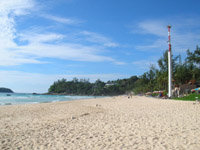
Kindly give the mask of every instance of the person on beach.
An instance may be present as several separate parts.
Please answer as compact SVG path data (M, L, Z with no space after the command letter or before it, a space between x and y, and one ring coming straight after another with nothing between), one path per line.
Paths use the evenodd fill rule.
M131 98L132 100L133 93L131 91L128 95L128 99Z

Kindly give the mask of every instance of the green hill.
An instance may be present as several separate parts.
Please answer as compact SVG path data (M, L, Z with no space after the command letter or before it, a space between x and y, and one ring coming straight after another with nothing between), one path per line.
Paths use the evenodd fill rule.
M81 79L79 80L76 78L75 78L71 81L67 81L66 79L62 79L55 82L51 85L48 91L49 94L57 94L76 95L120 95L130 91L134 88L134 84L137 80L138 79L137 76L133 76L127 79L120 79L113 81L104 82L98 79L94 83L90 83L89 80L85 79Z
M11 89L7 88L5 88L1 87L0 89L0 93L14 93Z

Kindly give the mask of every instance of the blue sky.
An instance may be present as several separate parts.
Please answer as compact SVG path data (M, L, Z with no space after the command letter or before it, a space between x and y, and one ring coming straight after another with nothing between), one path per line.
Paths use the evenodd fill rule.
M0 68L0 86L10 88L17 92L47 92L50 85L55 81L59 79L64 78L71 81L74 77L81 78L89 78L91 82L100 79L104 81L113 80L120 78L127 78L134 75L138 76L146 72L151 64L157 64L157 61L168 47L167 41L168 35L166 26L171 23L172 27L171 31L172 39L172 51L174 55L181 54L184 59L187 49L194 50L200 39L200 23L199 19L200 15L200 2L197 0L178 0L174 1L170 0L108 0L5 0L1 0L0 3Z

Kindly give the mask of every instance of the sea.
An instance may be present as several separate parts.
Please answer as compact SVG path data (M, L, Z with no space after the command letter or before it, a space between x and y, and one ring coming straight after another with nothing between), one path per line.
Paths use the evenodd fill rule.
M96 98L96 96L75 96L57 95L43 95L37 94L37 95L29 93L0 93L0 105L10 105L27 104L44 103L54 102L65 101L79 100L88 99Z

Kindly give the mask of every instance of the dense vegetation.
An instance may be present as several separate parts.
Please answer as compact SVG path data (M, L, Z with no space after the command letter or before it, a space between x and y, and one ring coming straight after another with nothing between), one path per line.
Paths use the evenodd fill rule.
M14 92L10 89L6 88L0 88L0 92L3 93L12 93Z
M136 93L141 93L150 92L154 91L161 90L167 91L168 83L168 51L166 50L163 54L163 56L158 60L158 64L159 68L158 69L154 66L152 64L149 70L149 71L140 76L138 80L136 81L134 91ZM173 76L174 85L175 84L179 85L181 84L185 84L194 79L197 83L198 82L200 81L200 68L199 70L200 64L200 48L197 46L195 51L193 53L189 50L187 50L187 56L185 60L183 62L180 55L178 56L172 56Z
M135 94L150 92L157 90L162 90L167 91L168 83L168 51L166 50L163 54L163 56L158 60L158 64L159 68L157 68L153 65L151 65L149 71L145 73L139 77L133 76L127 79L119 79L115 81L110 81L106 82L106 83L98 79L95 83L90 83L89 80L83 79L79 80L75 78L71 81L67 81L66 79L59 80L53 83L50 87L48 92L51 93L63 94L86 95L117 95L124 94L127 92L134 91ZM174 84L183 84L187 83L191 80L200 81L200 68L199 70L200 62L200 50L198 46L194 52L187 50L187 57L183 62L180 55L173 57L172 55L173 77Z
M59 80L55 82L53 83L55 84L51 85L48 92L51 93L55 93L60 94L60 93L64 94L83 95L118 95L123 94L128 91L130 91L134 88L134 84L135 82L138 78L135 76L132 77L128 79L125 79L113 81L104 82L99 79L94 83L90 83L89 80L83 79L77 80L79 79L75 78L71 81L67 81L66 79Z

